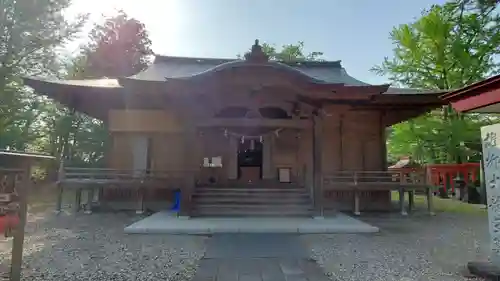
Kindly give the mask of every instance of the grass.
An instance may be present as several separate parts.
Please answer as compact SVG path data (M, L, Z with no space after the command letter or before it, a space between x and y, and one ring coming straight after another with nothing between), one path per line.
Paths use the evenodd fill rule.
M452 199L443 199L436 196L433 197L434 209L435 212L440 212L460 214L481 215L487 215L487 210L480 207L483 205L469 204L458 200ZM423 208L427 208L427 204L426 197L422 195L415 195L415 207L420 209ZM399 201L399 192L392 192L391 196L392 200L396 202ZM407 203L408 197L409 195L405 194L405 199Z

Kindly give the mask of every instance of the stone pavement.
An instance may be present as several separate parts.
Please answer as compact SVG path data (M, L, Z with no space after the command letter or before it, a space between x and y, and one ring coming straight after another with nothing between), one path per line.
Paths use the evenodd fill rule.
M354 218L338 212L335 216L320 219L289 217L270 218L254 217L239 218L231 217L222 218L196 217L187 219L177 217L177 214L169 211L161 211L147 217L124 228L125 233L132 234L205 234L209 235L213 234L232 233L280 233L299 234L338 233L374 233L380 230L376 227Z
M309 259L309 254L306 248L301 242L298 235L282 234L221 234L213 236L208 242L206 253L200 264L193 281L206 281L210 280L225 281L328 281L320 267L313 261Z

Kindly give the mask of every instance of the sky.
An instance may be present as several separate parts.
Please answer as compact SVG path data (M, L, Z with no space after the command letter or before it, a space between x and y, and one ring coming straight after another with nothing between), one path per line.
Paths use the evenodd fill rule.
M391 57L393 47L389 35L392 28L400 24L408 23L419 17L423 9L429 8L433 4L443 4L445 0L383 0L379 1L367 0L74 0L74 4L67 12L67 17L71 18L78 13L91 13L91 21L96 21L118 9L122 9L131 16L143 22L149 32L153 50L157 54L177 56L232 58L250 48L255 39L278 46L304 41L306 52L319 51L324 53L323 58L327 60L341 60L343 65L351 76L371 84L379 84L389 82L386 78L378 76L370 72L370 68L382 62L385 57ZM67 48L76 48L76 43Z

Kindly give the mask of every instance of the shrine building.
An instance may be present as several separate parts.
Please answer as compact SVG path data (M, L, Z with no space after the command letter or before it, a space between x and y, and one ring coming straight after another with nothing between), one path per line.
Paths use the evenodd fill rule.
M111 144L106 154L107 169L80 169L66 166L64 175L68 178L75 174L72 184L78 184L78 180L85 171L91 175L80 182L101 174L116 175L117 179L100 188L95 200L117 209L168 209L175 190L181 190L181 214L188 216L248 215L279 215L316 216L329 208L341 211L354 211L387 210L390 206L390 191L399 186L418 183L407 178L394 178L394 172L387 172L386 132L391 125L416 117L443 104L438 92L396 88L385 85L371 85L351 77L342 66L340 61L307 61L285 62L268 60L257 41L244 59L228 59L157 56L148 68L128 78L51 81L35 78L26 78L24 83L36 91L70 108L103 121L110 132ZM130 175L130 179L154 179L154 183L140 190L133 189L138 186L117 180L124 174Z

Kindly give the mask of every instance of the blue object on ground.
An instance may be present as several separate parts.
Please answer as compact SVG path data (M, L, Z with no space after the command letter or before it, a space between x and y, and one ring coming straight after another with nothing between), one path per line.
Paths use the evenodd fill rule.
M173 211L177 211L178 212L180 208L180 204L181 192L179 191L175 191L174 196L174 202L173 206L171 210Z

